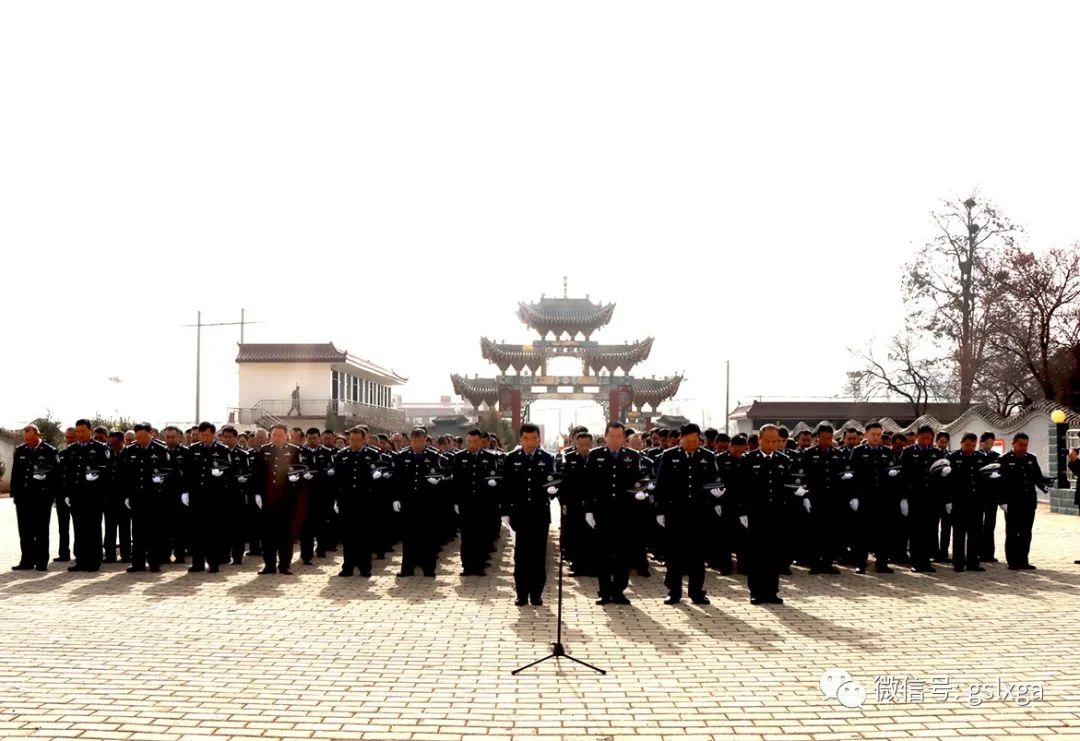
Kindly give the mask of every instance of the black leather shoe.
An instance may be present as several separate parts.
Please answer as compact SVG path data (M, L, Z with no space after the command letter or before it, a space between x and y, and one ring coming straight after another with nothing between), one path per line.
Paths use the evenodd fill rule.
M1021 570L1036 570L1036 566L1032 564L1028 563L1021 566L1020 567Z
M595 601L595 605L605 605L610 604L612 600L607 597L601 597Z
M668 597L664 599L663 604L668 605L677 605L681 603L681 598L672 596L668 596Z
M276 573L276 570L270 567L265 567L259 571L257 575L272 575Z
M774 596L766 600L768 604L780 605L784 604L784 600L778 596Z
M74 565L68 567L67 570L69 572L73 572L84 571L83 567L79 566L78 564L74 564Z
M360 571L360 576L364 578L370 578L372 575L370 571Z
M212 574L221 572L218 566L211 566L207 569L207 573L212 573Z
M192 566L187 569L187 573L200 573L204 571L204 567L200 566Z
M888 566L878 566L875 568L875 572L881 574L889 574L894 573L894 569Z
M395 575L398 577L410 577L414 576L414 572L410 572L400 571Z
M705 596L704 595L697 597L691 597L692 603L696 605L707 605L711 604L710 600Z
M16 571L25 570L29 570L33 569L33 566L26 564L21 564L21 563L11 567L11 570Z
M537 598L535 599L530 601L533 606L543 606L543 602L541 598Z
M44 572L48 570L48 565L43 563L43 564L36 565L35 570L42 572Z
M55 558L54 557L53 562L69 562L70 560L70 556L59 556Z
M522 607L528 605L528 599L519 598L514 601L514 605L518 607Z
M967 569L968 571L983 572L987 570L983 567L977 565L975 566L968 566Z
M292 575L292 573L290 569L286 568L278 568L278 573L282 575Z
M139 566L131 566L126 569L126 573L132 573L145 572L147 568Z
M343 568L338 574L339 577L353 577L353 570L351 569L347 570Z
M612 598L612 603L620 605L630 605L631 601L624 595L617 595Z
M757 597L751 597L749 602L753 605L761 605L768 604L767 600L763 598Z

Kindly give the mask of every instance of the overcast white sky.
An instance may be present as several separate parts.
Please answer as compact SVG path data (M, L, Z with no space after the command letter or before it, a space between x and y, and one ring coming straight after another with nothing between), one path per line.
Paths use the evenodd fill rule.
M567 274L571 292L618 303L614 319L595 339L618 342L654 334L656 343L642 374L685 371L688 379L673 410L715 422L723 419L723 359L733 362L732 398L836 394L853 362L845 348L893 333L900 325L899 267L930 234L927 213L942 199L977 187L1025 227L1035 249L1080 239L1077 69L1079 7L1074 3L896 3L386 2L140 2L7 2L0 5L0 293L7 308L0 375L0 426L16 426L50 408L66 421L96 411L180 422L193 417L194 333L181 323L234 320L247 307L250 341L327 341L407 375L406 400L428 400L450 392L450 372L489 374L477 338L526 341L531 335L513 314L517 301L558 293ZM236 396L235 327L204 332L203 416L221 419Z

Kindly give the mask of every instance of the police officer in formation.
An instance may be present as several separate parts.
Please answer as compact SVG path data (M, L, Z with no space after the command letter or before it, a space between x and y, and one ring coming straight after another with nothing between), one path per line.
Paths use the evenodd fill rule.
M641 563L647 546L666 567L667 605L680 603L686 578L691 601L706 605L705 564L725 574L744 572L753 604L780 604L779 579L797 562L816 574L837 574L842 563L865 575L870 553L877 574L892 574L890 563L909 564L915 572L932 571L951 542L953 569L979 571L993 559L993 529L998 505L1004 511L1008 568L1027 571L1037 492L1048 485L1023 433L1014 436L1010 453L997 457L994 434L963 434L958 451L948 451L949 440L925 425L911 439L884 435L880 423L845 430L838 446L827 423L789 439L784 429L765 424L755 436L726 435L689 424L678 430L654 430L645 444L618 421L608 424L600 446L584 428L576 428L558 459L540 446L539 427L526 422L520 429L521 446L505 455L487 433L473 429L461 441L444 435L435 447L423 426L413 429L408 438L370 435L364 426L352 428L340 449L333 431L293 430L294 445L284 424L248 436L204 422L185 435L176 426L165 427L163 441L149 423L137 423L129 436L96 430L83 418L65 432L66 447L58 452L29 424L13 458L12 485L22 554L14 569L47 569L51 507L58 511L60 561L68 557L63 512L74 518L74 571L97 571L110 553L131 561L128 572L160 571L162 565L192 557L190 572L217 572L223 563L241 564L246 544L265 561L260 574L290 574L294 543L299 539L304 564L345 545L341 576L371 576L372 562L402 544L401 576L435 575L438 552L460 532L462 576L484 576L502 524L513 534L516 605L542 604L552 499L560 499L563 548L575 577L597 577L599 605L626 604L630 569L647 574ZM131 520L131 546L126 545L126 518ZM103 537L102 522L107 510L111 527ZM1080 469L1075 450L1068 465Z

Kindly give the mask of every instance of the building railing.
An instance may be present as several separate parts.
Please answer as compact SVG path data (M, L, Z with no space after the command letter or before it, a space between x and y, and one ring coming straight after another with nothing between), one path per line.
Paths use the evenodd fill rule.
M292 399L264 399L259 401L252 407L232 409L237 424L266 426L279 422L288 424L290 417L325 418L330 410L335 416L344 418L350 424L363 423L375 428L398 431L406 428L406 416L403 410L350 401L325 399L300 399L298 403L299 413Z

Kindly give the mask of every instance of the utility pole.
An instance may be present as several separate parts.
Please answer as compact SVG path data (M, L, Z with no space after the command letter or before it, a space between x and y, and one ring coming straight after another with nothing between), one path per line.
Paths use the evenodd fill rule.
M242 307L240 322L232 322L202 323L201 318L201 311L197 311L197 322L193 325L180 325L184 327L196 327L196 362L195 385L195 414L194 423L199 424L201 413L201 331L203 327L222 326L240 326L240 342L244 342L244 324L264 323L245 321L245 311Z
M725 391L725 426L724 430L725 434L730 434L729 426L730 414L730 360L726 360L725 363L726 372Z

